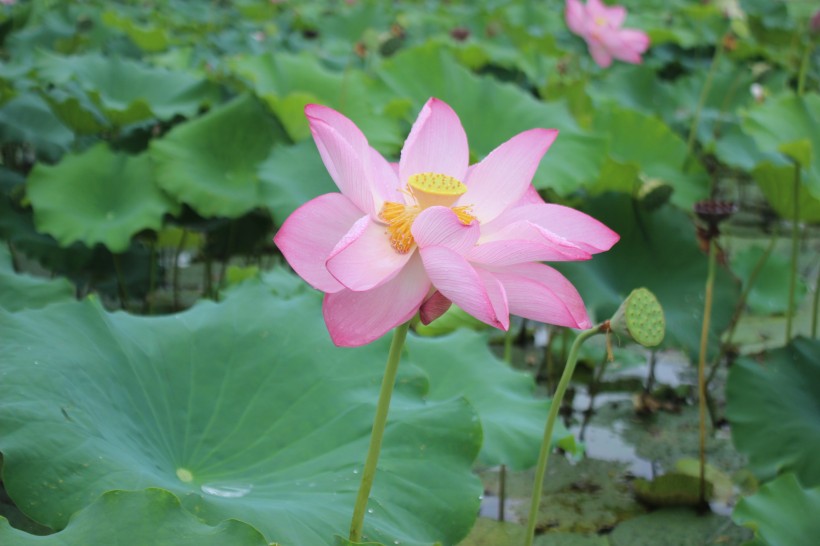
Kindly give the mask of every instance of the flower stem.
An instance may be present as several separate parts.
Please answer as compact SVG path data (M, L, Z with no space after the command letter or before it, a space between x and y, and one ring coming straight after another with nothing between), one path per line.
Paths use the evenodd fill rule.
M790 277L786 323L786 342L790 342L792 335L792 326L795 310L795 296L797 280L799 237L799 203L798 194L801 182L801 164L795 160L794 168L793 200L791 250L791 260Z
M718 65L723 54L725 46L724 43L725 34L719 40L708 72L698 100L690 128L687 143L687 153L685 166L687 166L691 160L702 110L712 86L712 82Z
M349 539L352 543L361 541L365 513L374 479L391 398L402 351L410 324L409 320L395 329L381 386L366 460L351 522Z
M815 291L813 300L812 311L812 315L811 334L812 338L817 338L818 324L818 308L820 305L820 272L818 272L818 276L817 281L815 285Z
M525 546L532 546L533 542L538 511L540 503L544 478L551 449L551 443L554 425L564 395L574 371L580 348L585 340L599 333L607 331L609 325L605 323L582 332L577 336L570 349L566 364L555 393L551 402L536 468L530 509L528 519L528 528L525 538Z
M756 263L749 276L738 299L723 342L722 342L718 353L712 362L709 374L706 379L707 388L716 374L721 361L732 347L732 343L737 326L746 307L746 303L760 273L767 262L777 242L779 233L776 231L772 236L767 247Z
M716 265L717 244L716 237L711 237L709 244L708 267L705 291L704 313L703 317L698 367L699 429L699 499L701 505L706 505L705 468L706 426L706 394L705 363L707 355L708 340Z

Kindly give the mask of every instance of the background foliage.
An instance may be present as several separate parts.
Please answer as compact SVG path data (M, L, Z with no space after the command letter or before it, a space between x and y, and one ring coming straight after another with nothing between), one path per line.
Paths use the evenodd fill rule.
M650 287L666 310L668 330L662 349L696 360L706 263L691 206L702 198L736 201L740 211L721 227L721 256L708 356L717 367L746 352L729 377L727 416L738 448L764 487L738 505L735 520L756 529L759 543L787 543L770 506L816 507L817 381L816 301L820 202L820 59L815 5L805 0L627 1L627 25L647 31L653 43L642 64L598 68L564 24L561 1L405 2L216 0L194 8L184 0L22 0L0 7L0 413L3 492L0 543L27 544L39 533L55 544L76 544L91 536L158 542L183 535L208 543L327 544L344 532L386 346L383 341L352 352L331 347L315 295L282 267L271 236L296 206L335 189L311 140L302 108L310 102L331 105L354 120L377 150L394 160L420 106L432 95L451 104L465 124L473 163L515 133L538 126L561 130L532 181L545 199L583 209L622 234L618 247L588 263L562 265L596 320L606 319L636 286ZM482 492L472 467L502 464L521 471L532 465L548 403L531 378L546 379L569 339L554 330L544 350L540 325L515 323L516 372L487 349L494 336L453 311L409 343L366 533L384 544L458 544L473 526ZM690 529L691 514L672 511L637 517L605 537L540 537L543 542L634 543L668 520ZM798 272L795 332L807 336L789 344L784 328L791 263ZM646 363L646 357L616 348L616 368ZM563 428L552 441L581 456L574 435ZM792 262L785 236L797 225L799 256ZM811 522L797 517L793 536L812 536ZM697 531L711 537L721 524L712 518ZM519 356L535 346L543 366ZM594 366L602 357L600 347L584 356Z

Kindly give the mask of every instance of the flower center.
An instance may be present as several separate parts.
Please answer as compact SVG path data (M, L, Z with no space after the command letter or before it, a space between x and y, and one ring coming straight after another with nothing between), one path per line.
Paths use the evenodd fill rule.
M415 205L406 205L402 203L390 202L385 202L380 214L381 219L387 223L387 232L392 248L401 254L409 252L415 243L411 230L413 223L418 215L425 209L432 206L445 206L450 208L464 225L470 224L475 218L470 212L470 206L451 206L467 191L467 187L460 181L453 177L438 173L427 172L413 175L408 180L408 191L416 203Z
M599 16L594 19L595 24L598 26L602 27L607 25L607 20L603 17Z

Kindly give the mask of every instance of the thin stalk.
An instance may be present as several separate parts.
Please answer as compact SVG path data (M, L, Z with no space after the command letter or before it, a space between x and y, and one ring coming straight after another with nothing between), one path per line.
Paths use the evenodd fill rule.
M365 514L370 493L374 480L391 398L400 360L402 350L410 324L409 321L395 328L386 366L385 372L381 386L367 455L351 522L349 538L351 542L361 542Z
M543 437L536 469L528 521L528 528L525 538L525 546L532 546L533 542L538 511L540 503L544 478L546 473L548 460L551 449L551 442L555 421L562 403L563 398L575 368L580 348L584 341L597 334L609 330L607 322L584 331L577 336L570 349L566 365L551 403Z
M173 259L173 273L172 277L173 291L173 300L174 310L177 311L181 308L179 297L179 258L186 242L188 232L184 228L178 245L175 251Z
M766 249L754 266L736 304L732 317L730 321L725 340L721 345L720 351L711 364L710 370L706 380L707 387L710 384L716 374L717 370L722 359L726 354L732 343L733 337L742 314L745 309L746 303L750 293L756 282L759 275L767 261L773 250L777 241L779 233L775 232L772 236Z
M687 143L687 148L686 163L687 167L691 158L702 111L709 93L711 89L712 83L717 66L724 52L724 41L722 37L716 46L716 49L699 98L690 128Z
M128 311L128 303L129 299L125 283L125 281L118 254L112 252L112 258L118 285L118 289L120 300L122 310Z
M217 286L213 296L216 301L219 301L220 295L219 293L221 288L225 282L227 268L232 254L235 243L236 231L236 220L230 224L228 242L226 248L226 256L224 261L222 262Z
M819 270L817 280L815 286L815 291L813 300L812 311L812 315L811 334L812 338L817 338L818 322L818 309L820 302L820 272Z
M698 368L699 414L699 497L701 506L706 504L705 459L706 435L706 392L705 367L713 294L714 281L715 277L717 248L716 237L711 237L709 245L708 270L705 291L704 313L703 317Z
M802 56L798 77L797 93L800 97L804 94L806 77L810 56L813 49L813 42L810 40L805 49Z
M593 377L588 388L589 403L585 412L582 424L579 433L579 438L582 442L585 438L585 433L594 411L594 402L599 390L600 385L606 368L609 362L609 357L608 352L605 352L601 362L594 372Z
M204 297L211 299L215 299L213 295L213 270L212 272L213 259L210 253L206 252L206 255L204 271Z
M504 342L504 347L503 360L508 363L512 363L513 332L512 326L511 325L505 333Z
M499 494L498 517L498 521L505 521L506 485L506 465L502 464L500 468L499 479ZM513 331L511 324L505 334L504 343L504 361L510 364L512 363Z
M792 221L791 254L790 281L789 287L787 316L786 319L786 342L790 342L792 335L792 326L795 309L795 296L797 280L798 257L799 237L799 204L798 193L801 181L801 167L798 162L794 162L793 207L792 213L793 217Z
M647 379L644 391L647 395L651 394L651 393L654 388L655 379L655 375L657 360L657 352L654 348L650 353L650 357L648 371Z
M502 464L500 467L499 484L499 498L498 517L498 521L503 522L505 519L506 486L506 465Z
M156 240L154 239L151 243L149 263L149 289L146 298L146 304L144 307L148 315L152 315L154 306L154 292L156 287L157 265L157 255Z
M19 257L16 252L14 246L11 241L7 241L7 245L10 253L12 264L13 269L15 273L20 273L21 269Z

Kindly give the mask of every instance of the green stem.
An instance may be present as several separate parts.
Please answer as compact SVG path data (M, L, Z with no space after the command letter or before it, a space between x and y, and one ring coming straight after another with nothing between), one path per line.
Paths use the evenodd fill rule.
M507 467L503 463L500 467L499 478L499 496L498 517L498 521L503 522L505 521L505 514L506 492L506 473Z
M145 307L148 315L153 315L154 303L156 284L157 268L157 247L156 249L157 242L155 238L151 242L149 265L149 287L146 299L147 304Z
M797 93L799 97L804 94L806 75L808 68L810 56L813 49L813 44L810 40L805 49L802 56L798 77Z
M351 524L349 537L351 542L357 542L361 541L365 513L370 493L374 479L391 398L402 351L410 324L409 320L395 329L380 390L366 461L363 469L361 482L354 508Z
M513 332L513 329L511 325L505 333L503 360L508 363L512 363Z
M528 521L528 528L525 538L525 546L532 546L533 542L538 511L540 503L544 478L546 473L548 460L551 449L551 443L554 425L564 395L574 371L580 348L584 341L591 337L608 329L608 324L604 323L582 332L577 336L570 349L566 366L563 372L554 396L551 402L536 469Z
M172 277L173 293L173 305L175 311L179 311L181 307L180 301L179 272L179 259L182 251L185 245L188 233L187 230L183 229L181 236L173 257L173 273Z
M712 236L709 245L708 267L705 294L704 310L701 335L698 368L699 416L699 498L701 506L706 504L705 471L706 425L706 394L705 365L708 341L716 266L717 243L716 238Z
M798 162L794 162L794 171L793 198L791 250L791 258L790 277L786 323L786 342L790 342L792 335L792 326L795 309L795 296L797 280L798 257L799 237L799 201L798 196L801 180L801 167Z
M812 338L817 338L818 322L818 314L820 303L820 272L818 272L817 280L815 286L815 291L813 301L812 311L812 315L811 334Z
M711 89L712 83L716 69L724 51L724 41L722 36L718 43L698 101L691 125L687 141L687 145L686 166L691 159L702 110L705 104L708 95Z
M710 384L716 374L718 368L721 361L731 347L735 332L740 319L746 306L746 302L752 289L754 286L760 273L767 262L774 248L778 238L779 233L775 232L771 238L769 244L764 252L760 257L753 268L737 302L726 334L725 341L721 344L720 351L713 361L708 375L706 381L707 386Z
M118 254L112 252L112 258L118 285L118 290L121 303L121 308L126 311L128 311L128 303L129 299L126 287L125 280L121 266Z

